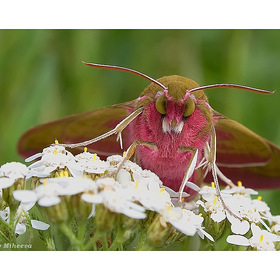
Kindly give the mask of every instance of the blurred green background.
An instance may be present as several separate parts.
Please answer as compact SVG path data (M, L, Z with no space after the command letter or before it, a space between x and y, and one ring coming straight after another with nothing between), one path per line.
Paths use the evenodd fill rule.
M156 78L167 75L177 74L191 78L201 85L217 83L234 83L276 91L274 95L270 96L230 89L213 89L207 91L211 106L221 113L243 124L280 147L280 107L280 30L274 30L0 30L0 165L8 161L23 161L17 154L16 148L19 137L30 127L75 113L84 112L100 107L131 100L137 98L143 89L150 83L146 80L128 73L89 68L80 62L83 61L125 66L139 71ZM261 193L267 200L271 200L271 208L280 210L280 200L279 191Z

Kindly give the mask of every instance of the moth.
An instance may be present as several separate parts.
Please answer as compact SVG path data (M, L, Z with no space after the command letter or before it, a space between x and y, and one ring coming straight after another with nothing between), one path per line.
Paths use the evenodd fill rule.
M102 108L88 112L69 116L59 120L40 125L27 131L20 139L18 145L19 154L26 157L41 151L45 147L51 144L56 138L67 147L72 148L76 153L86 146L88 150L104 157L114 154L122 154L126 150L125 160L131 158L145 169L149 169L158 175L164 184L178 193L181 200L183 191L190 195L188 199L194 198L197 190L195 186L214 181L215 185L224 184L233 186L239 179L246 187L259 188L280 188L280 149L269 141L258 135L239 123L226 117L213 109L209 103L204 90L212 88L227 87L251 91L264 94L274 93L264 90L232 84L216 84L204 86L200 86L194 81L188 78L176 75L162 77L156 80L140 72L123 67L89 63L84 62L87 66L124 71L138 75L152 82L135 100Z

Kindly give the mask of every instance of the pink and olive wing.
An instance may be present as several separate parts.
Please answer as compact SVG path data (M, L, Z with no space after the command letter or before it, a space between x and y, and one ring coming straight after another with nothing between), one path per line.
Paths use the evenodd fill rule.
M111 130L134 110L135 101L131 101L124 103L110 106L94 110L93 111L69 116L65 118L37 126L27 131L20 139L18 145L18 151L21 156L26 157L42 151L42 149L53 143L56 138L61 143L76 143L86 141L101 135ZM113 135L88 146L89 151L95 152L102 156L107 156L113 154L118 154L122 153L119 142L116 142L116 135ZM128 147L132 141L130 140L129 127L123 131L122 136L124 148ZM80 152L83 148L79 149L72 149L71 152L75 153Z
M216 161L219 168L225 175L235 183L240 179L246 187L259 188L280 188L280 149L270 142L258 135L239 123L225 117L217 112L214 112L215 125L217 141L217 154Z

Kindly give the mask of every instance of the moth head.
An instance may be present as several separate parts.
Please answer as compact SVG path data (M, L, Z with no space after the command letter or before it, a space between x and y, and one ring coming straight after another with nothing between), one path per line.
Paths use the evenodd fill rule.
M156 93L154 99L156 111L161 115L162 119L162 128L164 132L170 132L181 133L185 122L195 111L198 98L202 98L207 99L203 92L197 93L196 95L192 94L185 95L189 89L198 86L195 82L190 79L184 77L176 76L170 76L159 79L160 82L167 85L166 90L160 90Z
M178 107L182 107L183 111L182 116L186 118L188 117L194 112L195 108L195 98L193 95L182 102L175 102L178 103ZM161 93L156 99L155 104L157 111L162 115L166 115L167 113L168 104L173 102L175 101L169 101L163 93Z

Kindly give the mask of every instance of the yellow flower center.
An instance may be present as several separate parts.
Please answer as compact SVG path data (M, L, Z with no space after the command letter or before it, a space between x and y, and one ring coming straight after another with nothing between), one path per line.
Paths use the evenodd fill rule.
M214 205L216 205L217 201L217 196L215 196L214 201Z
M93 155L93 163L96 159L97 154L95 152Z

